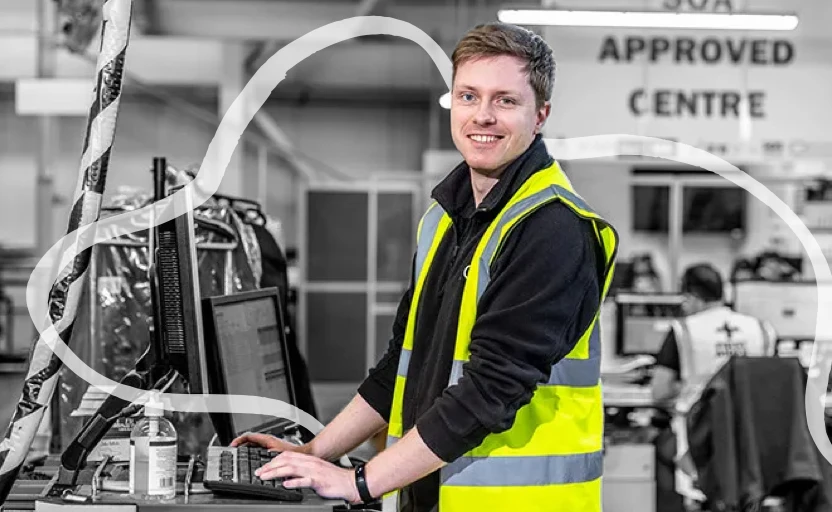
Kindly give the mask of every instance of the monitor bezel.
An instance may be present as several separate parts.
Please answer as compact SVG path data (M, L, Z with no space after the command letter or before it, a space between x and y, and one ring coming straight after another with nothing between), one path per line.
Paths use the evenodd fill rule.
M626 350L627 346L625 338L625 329L624 327L625 315L622 310L624 306L637 305L642 305L646 306L651 305L670 306L679 308L680 317L682 315L681 308L685 300L684 295L673 293L641 293L625 292L615 296L615 324L616 328L615 339L615 354L619 357L628 357L645 355L643 352ZM647 354L655 357L657 354ZM666 317L655 317L658 318L668 318Z
M279 330L278 337L284 361L291 405L297 408L297 400L289 354L286 332L287 324L284 317L279 289L275 287L264 288L234 293L226 295L202 298L204 326L204 335L208 370L208 385L211 394L229 394L222 362L221 352L217 335L218 328L215 313L217 308L227 305L266 298L272 300L275 307ZM238 430L232 413L209 413L220 443L227 445L235 438L245 432ZM275 432L286 429L295 424L289 419L275 418L250 429L259 432Z
M749 311L747 300L751 295L742 290L743 294L738 292L747 285L754 287L760 286L783 289L788 288L815 288L815 293L810 295L816 313L815 322L807 325L807 330L803 332L791 332L778 329L780 322L772 318L764 318L775 330L778 342L783 341L814 342L818 337L818 332L816 332L818 308L818 287L832 285L831 283L820 280L804 279L781 281L775 281L756 278L735 281L732 285L731 293L732 295L731 308L736 312L754 317L758 317L755 311ZM781 294L777 303L781 310L793 303ZM806 305L799 301L798 305Z
M149 276L151 291L151 302L153 317L153 331L150 341L157 359L177 371L181 379L186 383L188 394L202 394L208 392L208 380L204 342L204 320L202 316L198 255L197 250L193 200L190 190L184 188L181 192L184 198L184 211L180 213L174 201L169 207L174 209L175 217L152 228L149 234L149 264L153 273ZM162 278L159 262L159 252L164 248L172 250L176 261L176 274L178 283ZM174 353L169 335L171 326L166 323L168 313L177 316L182 320L184 351ZM166 292L175 286L182 301L171 312L166 309L172 305L166 302ZM163 233L173 235L173 243L162 243Z

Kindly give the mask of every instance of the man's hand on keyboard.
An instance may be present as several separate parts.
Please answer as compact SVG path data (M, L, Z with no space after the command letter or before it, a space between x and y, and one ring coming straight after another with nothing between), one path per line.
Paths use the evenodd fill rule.
M362 503L355 484L355 474L353 470L341 468L329 462L314 456L302 453L285 451L254 472L262 480L268 480L278 478L285 479L283 485L287 488L312 488L320 497L335 499L343 499L353 504Z
M231 442L230 446L233 447L248 445L259 446L275 452L290 452L307 453L308 445L303 445L299 446L282 440L272 435L257 433L247 433L238 437Z

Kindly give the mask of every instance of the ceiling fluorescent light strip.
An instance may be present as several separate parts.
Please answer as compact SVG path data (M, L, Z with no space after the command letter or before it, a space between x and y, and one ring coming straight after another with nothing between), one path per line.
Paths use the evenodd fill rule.
M797 15L777 14L743 14L707 13L587 11L551 10L535 10L531 9L515 10L506 9L498 11L498 19L502 22L520 25L566 26L602 27L649 28L754 30L766 30L783 31L794 30L798 24Z

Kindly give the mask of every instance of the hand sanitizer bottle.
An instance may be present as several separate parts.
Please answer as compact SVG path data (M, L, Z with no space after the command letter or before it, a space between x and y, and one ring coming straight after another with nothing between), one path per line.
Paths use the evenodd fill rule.
M130 444L130 494L139 499L147 500L174 499L176 494L177 448L177 434L171 422L164 417L164 410L158 394L154 394L145 405L143 418L136 424L131 433Z

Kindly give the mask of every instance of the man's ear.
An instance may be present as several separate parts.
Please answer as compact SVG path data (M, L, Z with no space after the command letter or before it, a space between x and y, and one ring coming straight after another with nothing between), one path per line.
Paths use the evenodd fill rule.
M540 133L551 112L551 101L547 101L537 110L536 117L535 134Z

